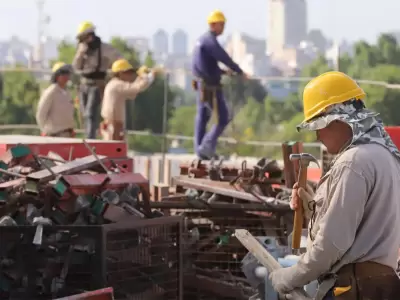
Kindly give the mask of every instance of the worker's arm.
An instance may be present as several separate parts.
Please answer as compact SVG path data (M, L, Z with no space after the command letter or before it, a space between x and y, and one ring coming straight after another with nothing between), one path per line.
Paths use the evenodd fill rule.
M38 125L42 130L44 127L49 114L53 101L54 97L54 93L53 90L45 90L42 95L38 103L36 114L36 120Z
M77 49L76 53L73 59L72 66L75 72L79 74L82 70L82 69L84 58L87 52L87 45L83 43L79 43Z
M320 221L320 227L316 235L311 248L301 257L297 264L287 269L283 272L283 276L288 285L288 290L303 286L314 280L318 279L322 275L328 273L332 266L342 258L342 257L353 244L357 230L362 219L366 202L369 194L369 187L366 178L359 172L344 164L342 164L334 168L330 177L334 179L330 186L329 193L324 201L329 201L330 203L325 214Z
M136 78L137 79L133 82L121 82L119 86L118 85L119 91L119 92L123 94L127 99L135 99L135 98L139 93L144 91L145 90L151 85L154 80L154 74L152 73L148 73L150 74L145 74Z
M217 39L215 37L211 37L207 44L208 47L207 47L212 56L218 61L222 63L232 70L233 71L239 74L243 74L243 70L235 63L222 47L219 43Z

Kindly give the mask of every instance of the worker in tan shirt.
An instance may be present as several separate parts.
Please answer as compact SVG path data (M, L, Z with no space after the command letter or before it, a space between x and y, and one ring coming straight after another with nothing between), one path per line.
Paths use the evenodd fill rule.
M319 287L313 300L328 300L332 299L349 300L400 300L400 281L395 272L400 241L400 203L399 199L400 191L400 153L385 130L378 114L366 108L363 101L366 95L362 88L350 77L340 72L327 72L311 80L304 89L303 98L304 121L298 126L298 130L308 130L315 131L319 141L324 144L328 152L336 156L332 162L330 170L321 178L315 194L310 187L305 189L294 186L291 204L294 209L303 207L306 216L310 219L307 251L300 258L296 265L274 271L270 275L273 287L280 293L285 294L310 282L318 279Z
M43 91L37 107L36 118L38 124L43 135L47 136L62 137L74 137L74 106L72 98L68 90L66 89L72 70L71 66L62 62L58 62L53 65L51 80L52 84L46 89Z
M113 77L106 86L103 99L101 113L103 119L100 130L104 140L124 140L125 123L126 113L126 99L134 100L138 94L146 89L151 85L158 70L156 69L149 72L146 67L142 67L135 73L133 66L126 59L120 59L113 63L112 68Z
M72 64L75 72L81 76L81 80L79 97L79 101L85 125L85 133L88 138L94 139L99 126L100 114L100 108L106 82L107 70L110 69L113 62L122 57L118 50L109 44L102 41L95 33L95 26L90 22L82 22L78 28L77 39L79 44Z

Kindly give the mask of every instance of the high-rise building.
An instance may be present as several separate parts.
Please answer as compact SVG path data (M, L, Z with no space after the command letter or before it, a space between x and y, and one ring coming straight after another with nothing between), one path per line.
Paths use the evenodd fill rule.
M168 34L165 30L161 29L159 29L153 36L153 51L156 56L164 56L168 54L169 50L169 38Z
M174 55L178 55L182 56L187 55L188 51L188 35L184 30L180 29L178 29L173 33L172 38L172 52Z
M267 38L267 50L268 54L281 51L282 49L287 48L297 47L301 41L306 39L307 35L307 5L306 0L268 0L269 2Z

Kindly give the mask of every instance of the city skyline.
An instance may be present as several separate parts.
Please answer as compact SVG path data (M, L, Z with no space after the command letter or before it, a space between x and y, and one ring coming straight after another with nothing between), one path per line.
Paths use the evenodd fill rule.
M99 35L107 40L112 36L145 36L149 38L160 28L171 34L177 29L181 28L188 32L190 45L194 42L199 35L206 30L206 17L210 11L217 8L223 10L226 14L228 19L226 36L235 31L240 31L258 38L266 38L267 24L267 0L253 0L253 5L249 7L246 2L238 2L233 5L231 0L219 0L216 8L215 1L204 0L201 7L193 7L189 2L181 0L172 0L165 2L158 0L149 0L140 4L140 12L131 0L114 0L111 7L109 2L105 2L90 0L83 1L73 0L46 0L44 11L51 16L51 22L47 30L48 35L56 38L73 37L80 22L84 20L93 21L98 28ZM400 2L389 0L379 0L379 10L376 1L370 3L359 0L346 1L342 0L308 0L308 17L309 29L321 29L326 36L335 40L341 40L345 39L351 41L362 39L372 42L380 32L388 32L400 29L397 20L397 13L400 9ZM0 31L0 39L4 40L14 35L33 43L37 43L37 9L35 0L15 0L0 2L0 26L10 29ZM150 13L148 12L155 7L159 9Z

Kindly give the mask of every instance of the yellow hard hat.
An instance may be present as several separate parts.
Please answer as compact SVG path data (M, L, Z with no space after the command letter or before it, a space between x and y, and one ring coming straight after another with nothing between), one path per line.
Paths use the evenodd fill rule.
M95 27L93 23L88 21L84 21L79 25L77 33L77 37L81 36L88 33L93 32L95 31Z
M52 69L52 73L56 73L62 71L71 71L71 66L63 62L57 62L53 65Z
M356 81L344 73L335 71L329 71L313 79L304 87L303 98L304 122L308 122L313 118L324 112L325 109L329 106L347 101L352 99L363 100L366 95L363 89L358 85Z
M150 71L148 67L144 65L145 66L142 66L138 69L136 73L140 76L149 72Z
M225 15L221 12L223 11L218 10L214 10L214 11L210 13L207 20L208 24L224 22L226 22L226 20Z
M112 65L112 69L111 67L113 73L125 72L126 71L132 70L134 69L132 65L125 59L118 59L120 60L116 60Z

